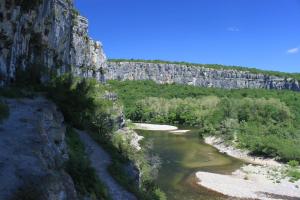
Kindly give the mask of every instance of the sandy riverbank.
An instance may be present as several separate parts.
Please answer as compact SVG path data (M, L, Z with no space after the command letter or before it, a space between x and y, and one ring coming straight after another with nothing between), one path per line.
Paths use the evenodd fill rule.
M145 130L158 131L168 131L175 134L181 134L189 132L191 130L179 130L178 127L169 125L150 124L144 123L134 123L135 129Z
M174 131L179 129L176 126L166 125L151 124L143 123L134 123L135 129L145 130L160 131Z
M277 199L290 200L295 200L300 199L300 181L294 182L296 183L291 183L288 178L286 178L275 180L277 178L272 178L272 176L277 176L271 173L277 173L276 168L272 169L266 166L259 166L247 165L236 171L230 175L224 175L212 173L204 172L197 172L196 176L199 180L198 184L209 189L213 190L228 196L242 198L249 198L265 200Z
M295 200L300 199L300 180L294 183L290 182L288 177L284 177L286 166L272 159L262 159L264 158L250 156L247 151L240 150L225 144L221 139L214 137L206 137L205 142L216 147L219 151L227 154L233 157L244 160L249 163L257 164L255 165L249 164L244 166L230 175L226 175L204 172L197 172L196 176L199 180L198 184L209 189L216 191L225 195L234 197L266 200L277 199L284 199Z

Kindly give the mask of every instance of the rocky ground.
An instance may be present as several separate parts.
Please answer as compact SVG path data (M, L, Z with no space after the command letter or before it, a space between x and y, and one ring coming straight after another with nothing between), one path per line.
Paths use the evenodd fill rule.
M127 191L118 184L109 173L107 169L107 168L111 163L111 159L108 153L105 152L87 133L83 131L78 131L80 137L86 148L87 153L89 156L92 166L96 171L99 178L107 187L109 191L110 197L114 200L136 200L136 197Z
M241 150L234 147L226 144L221 138L218 138L213 136L209 136L204 138L205 142L206 143L211 145L218 149L220 152L225 153L230 156L246 161L248 163L256 164L259 165L278 166L278 167L282 165L282 164L278 162L273 159L268 159L260 157L249 155L249 152L245 150Z
M0 124L0 199L6 200L14 197L16 199L24 199L24 195L46 200L58 200L77 199L72 179L63 171L63 163L68 157L64 140L65 134L65 127L63 123L63 116L57 110L55 105L42 97L31 99L4 99L5 103L9 105L9 117Z
M265 159L248 155L247 151L243 151L235 148L232 146L226 145L221 139L213 137L205 137L205 142L214 146L222 152L234 157L244 160L249 163L254 163L255 165L251 164L247 164L240 169L237 170L230 175L226 175L197 171L196 176L199 180L198 184L202 186L226 195L234 197L255 199L268 200L276 199L289 200L296 200L300 199L300 180L295 182L291 182L289 177L284 176L284 172L287 166L272 159Z

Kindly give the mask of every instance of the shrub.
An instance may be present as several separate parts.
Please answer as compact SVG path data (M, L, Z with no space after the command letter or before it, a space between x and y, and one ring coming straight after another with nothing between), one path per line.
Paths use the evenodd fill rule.
M300 180L300 171L296 169L289 169L287 174L288 176L289 178L290 176L290 180L291 182L295 182L299 180Z
M289 166L292 167L298 167L299 166L299 162L295 160L290 160L288 163Z

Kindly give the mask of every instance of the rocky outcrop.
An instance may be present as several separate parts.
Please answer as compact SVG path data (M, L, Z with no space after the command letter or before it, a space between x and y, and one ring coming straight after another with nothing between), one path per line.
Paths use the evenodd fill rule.
M72 179L64 170L64 162L68 159L67 148L65 141L65 134L66 130L63 121L63 117L54 104L43 98L37 98L33 99L24 99L18 100L6 99L5 102L9 105L10 114L8 119L4 120L0 127L0 199L32 199L55 200L77 200L76 191Z
M152 80L158 83L173 83L182 84L205 87L221 88L228 89L251 88L276 89L280 90L284 89L296 91L300 91L300 85L298 81L292 78L280 77L263 74L258 74L247 71L243 71L228 69L214 69L205 67L189 65L191 66L176 64L163 64L139 62L108 62L107 68L105 71L105 78L109 80Z
M43 81L47 81L53 74L61 74L67 72L72 72L77 75L88 77L95 77L100 81L102 69L105 65L106 58L103 52L102 46L100 42L96 42L89 38L88 33L88 22L86 18L79 16L73 5L73 0L2 0L0 3L0 84L3 85L7 83L12 82L19 76L25 76L17 73L23 71L35 75Z

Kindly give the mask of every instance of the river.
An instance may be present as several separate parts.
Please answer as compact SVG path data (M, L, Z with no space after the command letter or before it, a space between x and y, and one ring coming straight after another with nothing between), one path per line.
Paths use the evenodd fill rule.
M198 185L195 175L196 171L203 171L224 174L229 174L242 166L243 164L240 160L233 158L219 152L211 146L204 143L202 139L198 137L197 130L194 129L187 133L179 135L165 131L153 131L137 130L137 132L146 138L142 141L142 145L149 142L152 143L151 153L158 155L161 159L162 163L158 173L157 183L167 195L168 200L217 200L229 199L222 195L206 189Z

